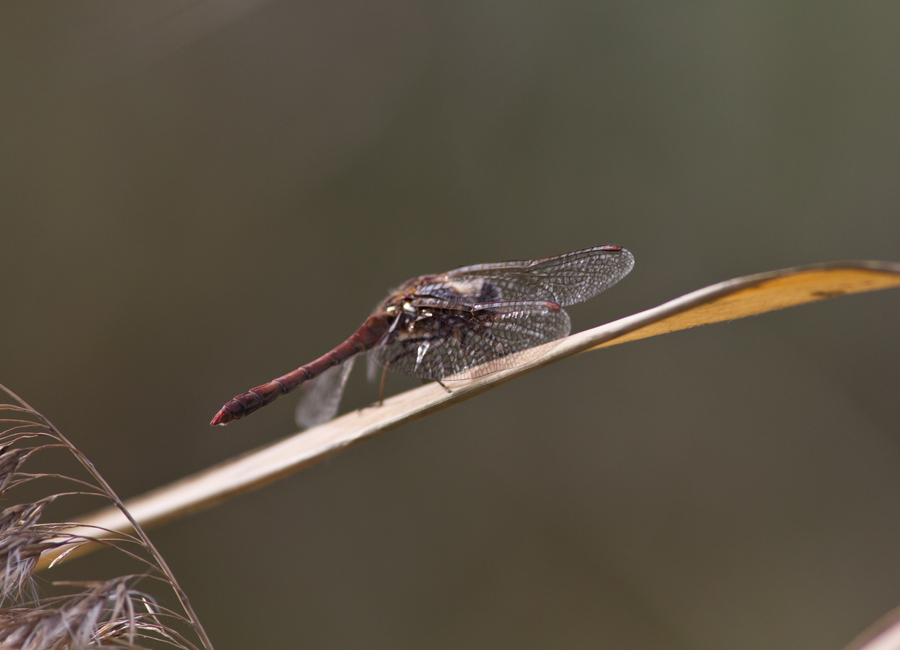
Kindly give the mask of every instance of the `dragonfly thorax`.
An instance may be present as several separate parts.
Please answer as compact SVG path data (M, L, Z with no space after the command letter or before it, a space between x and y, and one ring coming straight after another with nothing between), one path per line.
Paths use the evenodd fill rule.
M407 297L399 302L387 305L384 309L386 313L394 317L395 323L391 329L398 330L405 329L410 329L418 322L425 319L434 317L434 309L432 308L414 304L414 298Z

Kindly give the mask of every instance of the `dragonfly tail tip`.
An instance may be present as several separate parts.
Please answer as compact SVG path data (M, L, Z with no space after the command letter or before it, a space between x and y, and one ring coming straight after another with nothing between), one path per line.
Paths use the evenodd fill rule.
M228 424L231 420L230 413L224 410L222 410L216 414L216 415L210 423L211 426L224 426Z

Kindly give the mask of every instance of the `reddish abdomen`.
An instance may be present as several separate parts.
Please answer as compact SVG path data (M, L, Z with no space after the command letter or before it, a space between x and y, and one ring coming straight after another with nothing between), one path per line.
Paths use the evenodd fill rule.
M390 327L390 321L386 314L380 313L371 315L350 338L323 356L285 375L235 397L225 404L211 421L211 425L225 425L233 420L241 418L267 405L282 395L292 391L304 382L314 378L326 370L361 352L368 350L377 344Z

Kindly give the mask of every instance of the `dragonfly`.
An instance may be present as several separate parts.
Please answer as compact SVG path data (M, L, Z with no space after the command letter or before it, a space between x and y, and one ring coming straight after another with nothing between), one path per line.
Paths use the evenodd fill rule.
M531 348L568 336L572 326L564 307L585 301L614 285L630 272L635 262L631 253L620 246L608 244L539 259L467 266L439 274L420 276L407 281L389 294L359 328L348 339L318 359L229 400L212 419L211 425L223 425L248 415L301 386L314 384L304 400L313 407L298 411L298 422L308 427L333 418L353 361L360 353L368 353L371 364L382 369L381 396L383 400L385 374L389 371L443 383L445 379L472 378L490 374L521 362Z

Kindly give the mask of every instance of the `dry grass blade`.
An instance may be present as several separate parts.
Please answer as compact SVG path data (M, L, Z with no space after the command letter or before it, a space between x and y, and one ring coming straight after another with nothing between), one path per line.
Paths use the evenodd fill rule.
M453 383L454 391L449 394L433 383L386 400L383 406L366 408L260 449L130 501L125 505L142 526L152 526L216 504L232 496L261 486L339 453L363 441L480 394L526 373L581 352L715 322L734 319L837 296L900 286L900 263L882 262L844 262L781 270L726 281L691 293L643 312L568 337L544 346L521 365L476 379ZM108 509L85 518L83 523L111 530L128 531L131 526L118 510ZM46 564L62 551L55 549L46 552L42 562ZM73 555L89 550L89 545L82 545ZM85 533L76 529L68 532L78 535Z
M900 608L896 608L884 616L866 630L850 643L844 650L895 650L900 647Z

